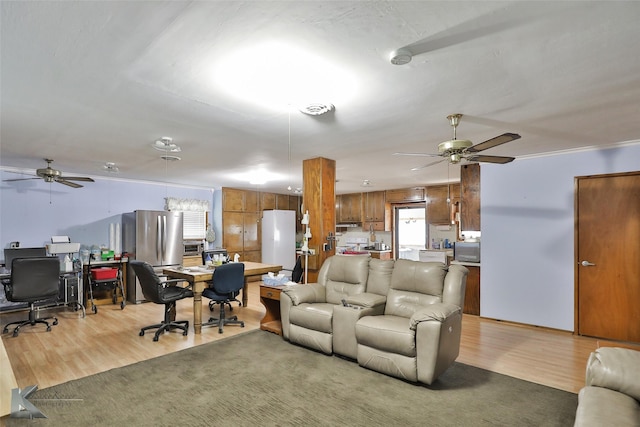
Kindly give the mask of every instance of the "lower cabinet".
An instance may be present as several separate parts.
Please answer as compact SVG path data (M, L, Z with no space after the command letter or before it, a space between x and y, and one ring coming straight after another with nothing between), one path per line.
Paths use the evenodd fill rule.
M476 266L465 266L469 271L467 278L465 297L463 312L467 314L480 315L480 267Z

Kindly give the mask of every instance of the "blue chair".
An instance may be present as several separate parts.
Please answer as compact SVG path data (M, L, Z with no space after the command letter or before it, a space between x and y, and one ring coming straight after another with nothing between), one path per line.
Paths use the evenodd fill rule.
M244 321L238 320L237 316L225 317L225 305L236 299L240 291L244 285L244 263L230 263L216 266L213 273L212 282L210 286L204 290L202 295L210 299L212 303L218 304L220 308L219 318L211 317L208 322L203 323L202 326L218 326L219 333L223 333L223 329L224 325L231 324L239 325L244 328Z

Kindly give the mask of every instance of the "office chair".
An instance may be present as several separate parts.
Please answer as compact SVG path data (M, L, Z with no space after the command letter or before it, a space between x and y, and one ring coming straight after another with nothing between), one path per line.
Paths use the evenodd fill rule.
M228 256L227 250L216 249L212 250L203 250L201 255L202 257L202 262L204 266L208 255L212 260L214 255L218 255L226 257ZM232 308L231 302L237 302L238 306L242 306L242 302L236 298L233 298L230 302L226 303L230 311L233 311L233 306ZM210 311L214 312L215 301L210 301L209 306ZM207 282L209 286L211 286L211 282Z
M229 263L218 266L214 269L212 280L212 284L204 290L202 295L212 300L211 303L220 305L219 319L211 317L208 322L203 323L202 326L218 326L219 333L223 333L223 327L227 324L238 324L244 328L244 321L237 320L237 316L225 317L225 304L229 304L229 302L235 299L244 285L244 263Z
M170 284L184 281L180 279L162 280L155 272L149 263L133 260L128 263L133 269L140 283L144 297L148 300L157 304L165 304L164 320L160 323L141 328L139 335L144 336L146 330L158 328L154 336L153 341L158 341L160 334L177 328L183 331L183 335L186 336L188 332L189 321L171 321L172 312L175 312L176 301L193 296L193 292L189 289Z
M15 258L11 264L11 283L5 283L5 292L7 300L14 302L28 302L30 307L28 320L12 322L3 327L3 333L7 333L10 325L17 325L13 331L13 336L17 337L21 326L28 325L45 324L47 332L51 330L51 326L47 320L54 319L52 325L57 325L58 321L56 317L36 318L35 304L50 301L56 301L59 295L59 282L60 264L58 257L32 257L28 258Z

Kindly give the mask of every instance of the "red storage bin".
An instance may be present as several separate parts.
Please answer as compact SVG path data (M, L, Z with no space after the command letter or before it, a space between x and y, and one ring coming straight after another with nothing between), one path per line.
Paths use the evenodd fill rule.
M118 269L116 268L100 267L102 268L96 268L91 270L91 276L93 280L103 280L114 279L117 277Z

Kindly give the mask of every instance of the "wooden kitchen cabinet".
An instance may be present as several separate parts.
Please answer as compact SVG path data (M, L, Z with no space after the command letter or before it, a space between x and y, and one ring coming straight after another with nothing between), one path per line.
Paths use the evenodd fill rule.
M469 271L467 278L463 312L467 314L480 315L480 267L476 266L465 266Z
M461 166L461 196L460 219L460 231L481 231L480 204L480 164L469 164Z
M426 205L427 209L427 222L430 224L450 224L450 214L449 203L446 201L449 196L449 185L437 185L435 186L430 186L426 187L426 195L427 201Z
M228 188L222 188L222 199L223 211L252 212L258 212L258 193L254 191Z
M363 226L362 230L366 232L381 231L385 231L385 191L377 191L373 192L363 193L362 197L363 209Z
M386 190L385 194L385 198L387 203L397 203L416 202L425 200L425 192L423 187L418 187L414 188L408 188L402 189Z
M291 196L290 195L282 194L276 194L276 209L281 210L289 210L289 200Z
M362 193L352 193L350 194L342 194L340 197L339 218L338 222L345 223L358 223L362 222Z
M260 192L260 210L264 211L265 210L272 210L276 209L276 199L277 195L273 193Z

